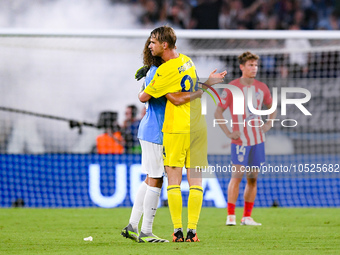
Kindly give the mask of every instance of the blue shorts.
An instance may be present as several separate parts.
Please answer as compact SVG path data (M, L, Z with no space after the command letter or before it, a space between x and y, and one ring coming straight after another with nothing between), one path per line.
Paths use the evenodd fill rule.
M265 150L264 143L260 143L252 146L244 146L233 144L231 144L231 164L235 165L252 166L256 166L261 167L265 162Z

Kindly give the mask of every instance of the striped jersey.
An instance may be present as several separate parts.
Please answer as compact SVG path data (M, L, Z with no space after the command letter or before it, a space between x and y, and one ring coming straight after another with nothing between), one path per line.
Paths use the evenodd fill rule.
M255 90L252 101L255 109L261 110L262 105L272 105L272 98L271 94L267 85L261 82L254 79L253 85L248 86L242 85L239 78L228 83L239 88L244 93L245 113L242 115L233 115L233 98L232 94L229 89L224 89L221 96L221 100L222 104L219 102L219 106L225 109L229 108L232 116L232 127L233 131L240 131L241 134L239 139L235 140L232 140L232 143L239 145L248 146L259 144L265 141L265 135L260 127L263 123L260 115L253 114L249 109L247 105L247 94L251 92L252 86Z

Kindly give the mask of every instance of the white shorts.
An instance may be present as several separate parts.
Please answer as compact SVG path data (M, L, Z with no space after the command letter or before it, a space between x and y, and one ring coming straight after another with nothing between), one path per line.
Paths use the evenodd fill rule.
M163 151L163 145L161 145L153 143L139 139L141 145L142 151L142 173L147 174L149 177L154 178L159 178L163 177L164 173Z

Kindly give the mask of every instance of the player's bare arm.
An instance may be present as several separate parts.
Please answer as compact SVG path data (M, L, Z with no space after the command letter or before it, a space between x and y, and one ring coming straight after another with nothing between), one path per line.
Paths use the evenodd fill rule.
M221 123L219 125L222 130L226 135L229 138L233 140L235 140L239 139L240 135L240 131L236 131L230 132L226 125ZM214 115L215 117L215 119L224 119L223 114L223 112L227 109L221 108L223 107L218 106L216 110Z
M138 96L139 100L143 103L147 102L151 97L151 96L143 91L141 92L140 92Z
M217 69L213 70L210 74L208 80L204 83L210 86L212 86L212 85L220 83L224 81L224 78L227 73L227 71L226 70L220 73L216 73L217 71ZM206 89L208 88L203 84L203 88Z
M184 104L201 97L203 93L203 90L197 90L199 91L191 92L180 92L170 93L166 94L166 98L173 104L177 106Z
M268 132L272 127L272 121L267 121L261 128L264 133ZM275 119L277 115L277 111L276 110L268 116L268 119ZM269 109L272 107L272 104L270 104L265 106Z

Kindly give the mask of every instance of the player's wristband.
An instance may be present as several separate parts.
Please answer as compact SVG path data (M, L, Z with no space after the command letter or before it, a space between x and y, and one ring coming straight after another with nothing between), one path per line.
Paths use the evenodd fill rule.
M144 66L140 68L136 71L135 75L135 79L138 81L144 77L145 77L150 68L148 66Z

